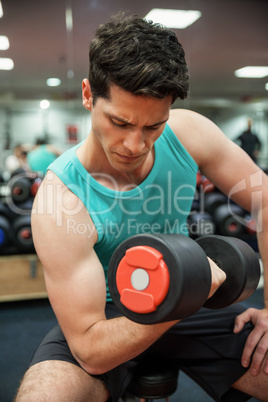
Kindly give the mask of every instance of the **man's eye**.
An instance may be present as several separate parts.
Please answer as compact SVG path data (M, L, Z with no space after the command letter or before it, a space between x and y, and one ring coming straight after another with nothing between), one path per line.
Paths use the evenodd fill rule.
M112 119L112 123L117 126L120 127L125 127L128 125L126 123L120 122L116 122L113 120Z
M151 126L147 128L150 130L157 130L162 126L160 125L158 126Z

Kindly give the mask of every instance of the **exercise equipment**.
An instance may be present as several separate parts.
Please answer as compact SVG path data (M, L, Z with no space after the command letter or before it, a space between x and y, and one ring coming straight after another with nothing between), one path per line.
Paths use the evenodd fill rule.
M249 245L239 239L219 236L204 236L196 241L180 234L135 235L118 246L111 258L108 273L108 283L111 295L115 304L124 315L133 321L145 324L150 324L184 318L194 313L203 306L210 308L220 308L246 299L254 292L259 282L260 272L259 260ZM207 255L217 263L228 274L225 282L209 300L208 297L211 285L211 271Z
M178 384L179 369L174 366L170 360L148 357L140 361L128 386L127 391L136 397L145 399L146 402L152 401L156 399L168 398L170 396L176 391Z
M11 197L14 202L22 202L27 200L31 195L31 184L30 180L26 177L21 177L17 176L19 177L15 177L12 179L11 190Z
M5 251L11 240L11 229L10 216L10 212L7 206L4 204L0 202L0 252L2 253Z
M214 184L207 178L204 176L202 176L200 187L204 193L209 193L214 192L216 188Z
M6 217L2 216L0 216L0 252L6 251L5 250L8 245L9 245L10 241L11 226L9 221Z
M34 178L31 184L31 194L34 198L35 196L36 195L39 188L42 182L42 179L39 177L35 177L37 178Z
M34 198L41 184L42 180L36 173L30 172L26 172L20 169L13 174L9 183L11 200L16 203L25 201L30 198Z
M1 202L0 203L0 216L3 216L9 220L11 219L11 215L12 215L10 210L6 204Z
M196 177L196 188L205 193L209 193L216 190L216 188L214 184L206 177L199 171L198 170Z
M24 216L20 216L15 219L12 226L13 236L13 241L19 252L34 252L34 246L32 237L31 224L31 217L30 215L26 215Z
M218 233L224 236L229 236L238 237L242 235L245 231L244 219L245 211L236 204L224 204L215 209L213 214L217 229Z
M205 253L202 249L192 238L179 234L144 234L131 237L119 245L111 257L108 273L108 283L111 296L122 314L134 321L146 324L168 321L178 318L184 318L196 312L206 301L210 290L211 278L211 270Z
M203 212L195 212L197 213L192 213L189 215L188 222L189 235L193 238L197 238L201 236L207 235L211 235L215 234L216 230L216 226L213 218L209 213Z
M254 218L250 215L248 214L244 216L245 221L246 233L251 234L256 234L257 229L256 226L256 222Z
M198 171L196 177L196 187L199 188L202 182L202 175L200 171Z
M226 307L234 303L240 302L250 297L256 289L258 285L260 277L260 266L258 257L252 248L245 242L240 239L215 235L216 236L205 236L197 239L197 243L202 247L208 257L212 259L226 274L226 280L209 299L205 302L204 307L215 309Z
M227 196L220 192L213 192L205 194L204 199L204 208L205 212L206 212L213 216L214 214L214 212L219 206L224 205L228 203L228 199Z

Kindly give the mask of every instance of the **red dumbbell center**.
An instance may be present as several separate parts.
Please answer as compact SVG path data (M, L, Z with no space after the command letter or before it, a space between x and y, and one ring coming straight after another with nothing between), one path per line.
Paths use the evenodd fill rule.
M163 255L157 250L149 246L134 246L126 251L125 255L119 263L116 274L116 283L118 291L120 295L120 302L131 311L138 313L149 313L155 311L159 305L163 302L167 295L169 289L170 279L168 267L163 259Z
M21 187L17 186L15 187L14 187L12 192L13 192L14 195L18 195L22 194L23 191Z
M18 232L18 236L21 243L26 244L31 243L32 239L32 236L31 229L26 227L24 228L23 228Z

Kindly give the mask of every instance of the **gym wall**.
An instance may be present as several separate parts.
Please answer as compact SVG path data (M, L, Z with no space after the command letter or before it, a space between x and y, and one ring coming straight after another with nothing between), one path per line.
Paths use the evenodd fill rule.
M82 141L88 134L90 127L90 113L84 110L81 102L75 106L71 106L66 102L51 102L50 108L46 110L41 110L38 101L22 102L15 105L15 107L8 107L0 106L0 170L4 172L4 162L6 157L11 154L14 146L19 143L25 144L34 145L37 138L47 136L48 142L63 151L74 145L68 141L67 125L75 125L77 128L77 141Z
M52 101L50 108L44 111L40 109L38 101L16 102L13 106L9 105L0 105L0 170L4 170L4 160L12 152L12 148L18 143L34 144L36 138L46 134L51 143L63 150L67 149L70 145L67 140L66 127L69 123L78 126L78 141L83 140L87 136L90 126L90 113L83 108L81 100L74 103ZM179 104L178 107L185 106L206 116L216 123L230 139L234 140L246 127L247 117L253 118L253 131L257 133L262 143L262 149L259 158L259 165L264 168L268 168L268 114L257 110L256 105L232 105L221 107L203 107L196 104L186 101L185 105Z

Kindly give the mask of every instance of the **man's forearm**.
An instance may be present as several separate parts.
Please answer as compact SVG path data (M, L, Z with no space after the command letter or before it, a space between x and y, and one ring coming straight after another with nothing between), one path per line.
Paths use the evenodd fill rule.
M169 322L151 325L142 325L131 321L125 317L120 317L108 320L102 320L95 323L87 332L83 337L79 346L76 352L75 347L72 352L77 360L86 371L91 374L101 374L108 371L121 364L136 357L144 351L150 346L168 330L172 326L178 321Z
M125 317L118 317L110 320L102 319L98 320L81 336L75 342L72 338L70 345L73 354L85 370L91 374L101 374L125 362L134 358L143 352L168 330L172 326L180 320L178 320L150 325L143 325L134 322ZM211 290L208 297L211 297L226 279L226 275L213 261L209 259L209 263L211 268Z

